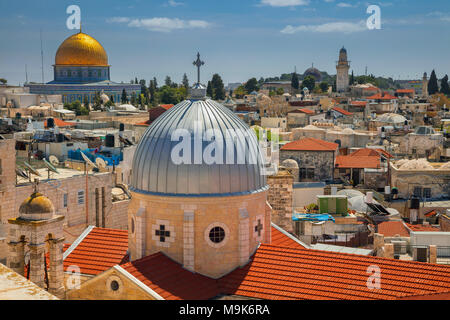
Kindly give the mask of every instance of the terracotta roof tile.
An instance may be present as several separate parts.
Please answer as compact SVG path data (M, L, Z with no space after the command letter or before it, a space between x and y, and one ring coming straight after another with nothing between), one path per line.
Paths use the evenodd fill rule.
M372 96L366 98L366 99L371 100L393 100L398 99L397 97L393 96L386 92L382 93L379 93Z
M282 232L278 230L274 227L272 225L271 230L271 244L273 245L280 246L284 246L294 248L306 248L303 246L298 242L294 240Z
M351 104L352 106L361 107L365 107L367 105L367 101L352 101Z
M402 221L386 221L379 224L378 225L378 233L382 234L386 237L396 237L394 236L399 235L402 237L409 237L409 232L405 225Z
M335 111L336 111L344 115L349 116L354 114L343 109L338 107L334 107L334 108L331 109Z
M75 248L64 260L64 269L66 270L69 266L74 265L79 266L81 274L96 275L110 268L115 265L127 262L129 258L127 253L128 249L128 231L124 230L100 228L95 227L89 233Z
M343 156L340 155L336 157L335 168L360 168L358 169L369 168L376 169L381 167L380 163L380 159L379 155L377 156L353 156L351 155Z
M309 249L298 249L262 244L256 252L251 262L243 268L239 268L219 280L220 288L223 293L270 299L396 299L407 296L433 292L450 292L450 267L431 264L349 254L328 252ZM372 265L377 265L381 270L381 289L370 290L366 284L368 277L367 268Z
M412 225L414 224L405 223L407 227L408 228L412 231L417 232L437 232L441 231L440 228L437 228L430 225L424 225L420 224Z
M318 139L312 138L304 138L299 140L288 143L281 148L281 150L285 150L306 151L336 151L338 148L338 144L333 143Z
M193 273L185 269L179 264L175 262L160 252L148 256L138 260L121 265L121 267L138 279L165 299L170 300L178 300L182 299L195 300L204 300L212 298L219 294L217 285L215 280L199 274Z
M298 111L308 114L315 114L315 113L314 111L307 108L302 108L304 109L298 109Z

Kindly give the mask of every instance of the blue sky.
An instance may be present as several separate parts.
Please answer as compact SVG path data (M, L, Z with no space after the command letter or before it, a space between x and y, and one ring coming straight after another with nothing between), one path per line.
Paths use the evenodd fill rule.
M192 63L198 50L206 62L202 74L203 83L214 73L219 73L226 83L246 80L251 77L268 77L290 72L296 67L298 72L302 72L312 64L321 70L335 75L335 64L339 50L343 45L347 48L352 70L357 74L363 74L367 65L369 73L381 76L390 76L395 79L418 78L426 71L436 70L439 78L450 71L450 0L394 0L372 1L337 0L127 0L68 1L64 0L26 0L14 1L0 0L0 40L0 77L6 77L11 84L24 83L26 63L30 81L40 81L40 50L39 29L43 30L45 82L52 80L52 67L56 50L62 41L76 31L66 28L67 13L66 8L73 4L80 5L83 31L95 37L104 47L108 53L112 80L127 82L136 76L148 80L155 76L161 83L167 74L175 81L180 82L185 71L191 81L195 76L195 69ZM370 4L380 5L382 30L368 30L365 25L369 15L365 11Z

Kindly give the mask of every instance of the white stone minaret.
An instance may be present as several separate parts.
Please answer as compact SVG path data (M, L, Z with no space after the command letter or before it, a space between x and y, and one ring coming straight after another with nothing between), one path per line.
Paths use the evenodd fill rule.
M344 47L340 50L339 59L339 60L336 67L337 71L336 84L336 88L337 92L344 92L348 90L349 84L349 71L350 67L349 62L347 58L347 52L345 48Z

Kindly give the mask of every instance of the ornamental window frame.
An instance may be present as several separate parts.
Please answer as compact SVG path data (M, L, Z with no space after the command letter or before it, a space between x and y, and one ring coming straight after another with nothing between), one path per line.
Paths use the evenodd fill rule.
M209 225L206 228L204 232L204 239L209 246L216 249L222 247L226 245L230 237L230 230L226 224L219 222L214 222ZM217 243L213 242L210 238L210 233L215 227L219 227L223 229L225 234L223 240Z

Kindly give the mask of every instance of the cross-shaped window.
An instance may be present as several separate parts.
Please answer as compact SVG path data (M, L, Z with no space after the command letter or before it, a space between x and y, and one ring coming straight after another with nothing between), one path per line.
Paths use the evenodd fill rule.
M261 232L263 228L263 224L262 226L261 221L262 220L258 219L258 222L256 226L255 227L255 232L259 233L258 234L258 236L261 236Z
M155 235L160 237L160 242L165 242L165 238L168 237L170 237L170 231L166 231L165 229L165 225L160 225L160 226L159 230L155 230Z

